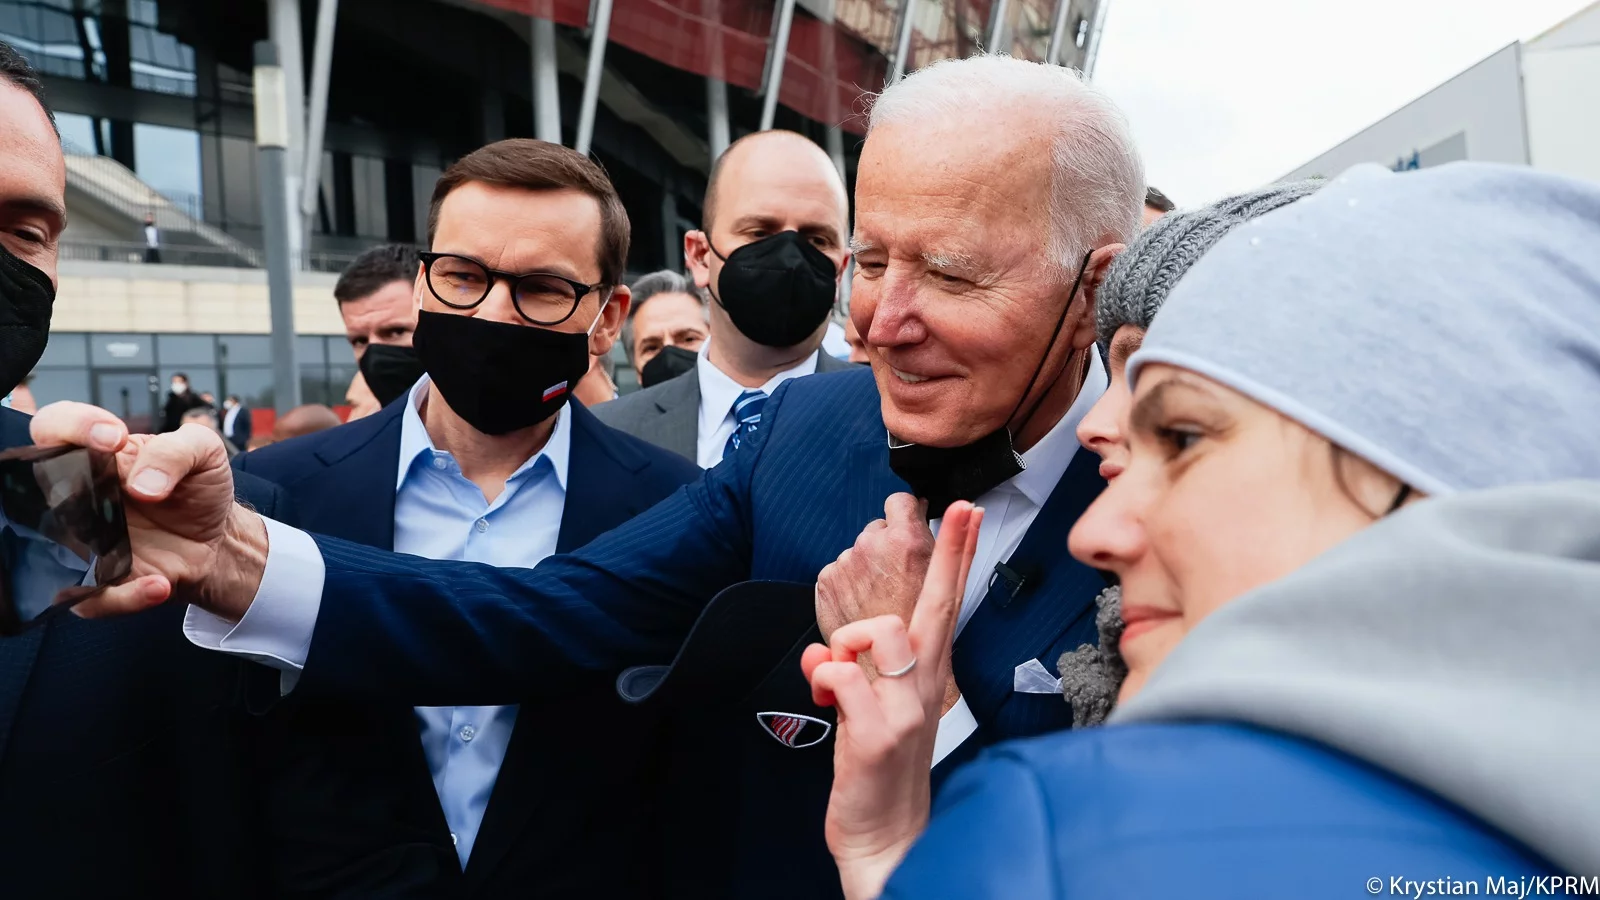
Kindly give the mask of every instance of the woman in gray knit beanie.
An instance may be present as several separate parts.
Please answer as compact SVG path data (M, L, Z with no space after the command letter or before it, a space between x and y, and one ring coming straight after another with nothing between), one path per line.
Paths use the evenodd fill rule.
M1096 325L1100 354L1110 373L1109 388L1081 422L1077 431L1081 444L1102 457L1101 474L1110 481L1122 472L1126 446L1121 429L1132 397L1125 375L1126 362L1141 345L1146 331L1175 284L1204 253L1235 227L1314 192L1323 184L1319 179L1272 186L1232 197L1201 208L1167 215L1153 223L1113 262L1096 296ZM1061 657L1058 669L1064 696L1072 706L1075 727L1102 723L1111 711L1127 671L1117 647L1123 629L1119 587L1112 586L1097 598L1100 646L1083 645Z

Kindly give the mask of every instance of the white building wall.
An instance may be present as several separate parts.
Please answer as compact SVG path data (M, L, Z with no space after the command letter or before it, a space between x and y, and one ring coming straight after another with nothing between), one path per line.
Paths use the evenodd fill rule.
M1513 43L1284 177L1284 181L1320 175L1332 178L1355 164L1373 162L1397 168L1414 165L1424 167L1462 159L1527 165L1530 159L1525 128L1518 45Z
M1582 12L1524 46L1522 62L1531 164L1542 170L1600 182L1600 3Z

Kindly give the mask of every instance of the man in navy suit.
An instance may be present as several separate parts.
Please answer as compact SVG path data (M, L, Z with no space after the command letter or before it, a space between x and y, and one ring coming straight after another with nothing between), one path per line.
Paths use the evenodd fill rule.
M249 771L250 722L238 700L242 669L179 638L181 610L153 609L124 619L97 621L44 613L58 588L80 583L90 566L67 550L0 516L0 576L10 612L33 626L0 639L0 892L9 897L254 897L260 882ZM0 42L0 323L0 390L10 390L32 369L45 348L57 277L57 240L65 224L65 161L38 79L12 47ZM246 476L235 483L239 499L266 515L292 517L282 492ZM27 415L0 409L0 450L31 444Z
M910 487L937 515L952 498L976 499L986 510L954 652L954 673L936 754L949 764L981 744L1069 726L1070 710L1051 684L1059 654L1095 638L1093 600L1104 584L1064 551L1069 525L1099 491L1098 461L1073 438L1073 428L1105 382L1093 349L1092 290L1136 225L1145 185L1126 125L1110 102L1069 71L997 56L942 62L898 81L876 102L858 172L853 317L868 346L871 369L796 379L778 387L746 441L699 481L574 553L524 571L398 558L356 544L307 535L234 508L217 524L227 499L205 467L171 454L135 466L132 490L175 510L205 510L213 525L144 532L135 547L200 606L190 612L190 635L203 645L264 660L311 694L435 703L564 695L572 683L641 663L669 662L712 596L739 581L773 579L810 583L885 511L885 499ZM910 609L923 561L883 559L873 583L823 597L819 625ZM733 890L781 892L792 874L778 846L761 858L733 855L746 870ZM82 410L45 411L48 432L80 442L98 418ZM107 612L138 609L165 594L118 589L94 607ZM765 738L781 753L828 752L797 739L785 724ZM821 845L821 815L773 802L765 814L807 823ZM801 712L780 707L751 716L747 728L768 728L772 712ZM147 467L161 484L154 493L139 493L138 478ZM736 640L719 650L733 663L743 649Z
M547 398L549 384L575 385L589 354L609 353L630 300L622 278L629 234L619 198L600 167L569 149L535 140L496 143L461 159L442 175L432 197L430 247L410 286L419 315L414 339L429 373L376 416L240 457L235 466L288 488L307 528L383 550L531 568L547 555L572 551L644 510L699 474L693 463L602 424L564 389ZM503 897L649 896L658 880L653 866L614 864L650 853L660 739L655 711L625 706L604 678L561 702L532 706L431 707L325 700L293 693L272 715L266 793L275 891L296 895ZM489 268L515 273L516 279L487 279Z

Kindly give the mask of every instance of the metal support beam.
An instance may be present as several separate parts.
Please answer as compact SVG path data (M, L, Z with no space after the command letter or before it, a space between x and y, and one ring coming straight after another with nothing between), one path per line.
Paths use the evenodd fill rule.
M1111 0L1097 0L1090 29L1085 43L1083 73L1086 80L1092 81L1094 72L1097 62L1106 13Z
M663 264L665 268L677 271L682 267L683 240L678 228L679 219L675 184L669 180L662 184L661 226L663 241Z
M318 200L331 71L331 61L337 16L338 0L319 0L317 27L314 40L310 103L300 208L303 221L302 230L307 244L318 210Z
M795 5L795 0L777 0L774 34L769 45L764 83L763 107L759 131L769 130L773 127L782 81Z
M532 39L535 135L540 140L552 143L561 143L561 125L557 76L557 65L554 22L548 19L532 18Z
M714 163L728 147L731 139L728 108L727 85L725 81L715 78L707 78L707 97L708 139L711 161Z
M287 184L284 213L291 222L299 222L300 186L304 164L304 144L306 116L302 32L299 0L271 0L269 28L281 70L285 93L285 107L288 118L288 141L285 161ZM291 228L289 237L291 254L298 269L303 243L301 228Z
M896 48L892 65L886 84L893 84L907 73L910 58L911 42L917 0L902 0L901 15L898 25Z
M1057 0L1054 18L1045 59L1046 63L1052 65L1060 65L1060 57L1061 49L1066 39L1067 24L1072 0Z
M587 155L590 150L599 97L599 93L612 10L612 0L593 0L591 7L591 34L588 58L575 145L578 153Z
M290 243L292 229L291 199L286 189L287 157L292 121L289 116L285 72L279 64L274 42L260 41L254 45L253 85L258 171L271 326L271 345L274 379L274 407L280 415L300 405L300 385L293 314L293 265Z
M1006 35L1006 30L1008 10L1008 0L995 0L991 12L991 21L986 43L984 50L989 53L1005 52L1005 48L1002 42Z

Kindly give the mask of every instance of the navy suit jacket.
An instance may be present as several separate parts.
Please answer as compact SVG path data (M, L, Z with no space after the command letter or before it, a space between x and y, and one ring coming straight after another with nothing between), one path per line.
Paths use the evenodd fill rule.
M65 615L0 641L0 894L9 897L255 897L261 882L254 828L257 817L248 754L255 743L242 705L243 669L237 662L192 646L182 634L183 605L168 604L131 616L93 621ZM296 522L284 493L246 475L236 480L237 497L273 518ZM0 409L0 449L30 444L27 415Z
M275 890L281 896L354 896L542 897L647 896L660 879L649 867L615 864L620 859L641 859L655 838L654 809L661 740L657 714L624 705L602 678L575 696L520 713L466 871L462 873L419 740L419 728L410 705L385 698L366 703L315 699L296 692L271 712L264 754ZM397 472L405 398L371 417L241 456L234 465L283 485L295 499L304 527L384 550L393 548ZM566 500L556 550L567 553L634 516L700 474L690 462L603 425L576 402L562 413L572 417ZM329 606L343 605L343 595L329 594Z
M871 372L864 369L792 380L779 387L763 411L763 427L731 457L651 509L572 554L553 557L530 571L394 557L350 542L318 538L326 564L323 602L298 691L427 705L491 704L560 696L599 672L609 674L631 665L668 663L708 600L729 585L753 579L810 582L881 513L887 496L908 487L888 469L886 434ZM1069 558L1064 542L1071 523L1103 486L1093 457L1080 451L1018 551L1030 550L1028 585L1013 600L1004 584L990 593L955 645L956 678L980 725L975 746L1070 726L1070 707L1058 696L1013 693L1014 667L1035 658L1053 672L1061 652L1096 640L1093 599L1105 584L1099 574ZM780 857L766 867L768 893L790 876ZM820 847L821 818L798 813ZM786 809L769 808L767 816L792 816ZM753 715L743 727L761 728Z

